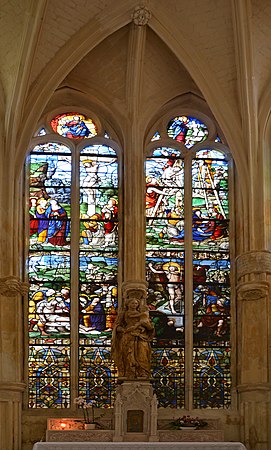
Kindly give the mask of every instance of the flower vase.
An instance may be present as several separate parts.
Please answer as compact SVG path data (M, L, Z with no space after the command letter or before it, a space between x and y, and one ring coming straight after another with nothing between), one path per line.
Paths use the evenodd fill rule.
M95 423L84 423L84 429L87 430L91 430L95 429L96 425Z

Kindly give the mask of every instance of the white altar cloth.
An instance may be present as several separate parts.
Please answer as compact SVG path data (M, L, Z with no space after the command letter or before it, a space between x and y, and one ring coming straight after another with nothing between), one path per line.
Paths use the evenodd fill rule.
M178 442L180 443L172 442L110 442L112 443L104 442L39 442L34 445L33 450L246 450L246 447L242 444L238 442Z

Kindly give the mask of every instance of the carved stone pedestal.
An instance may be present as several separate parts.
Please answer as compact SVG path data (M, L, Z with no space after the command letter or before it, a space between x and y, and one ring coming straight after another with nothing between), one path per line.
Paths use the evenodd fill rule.
M159 439L157 432L157 400L149 381L138 381L124 381L117 389L114 411L114 432L113 441L138 441L158 441Z

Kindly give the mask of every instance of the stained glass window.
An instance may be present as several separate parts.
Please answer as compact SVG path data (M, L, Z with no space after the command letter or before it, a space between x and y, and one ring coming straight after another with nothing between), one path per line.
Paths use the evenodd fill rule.
M206 125L200 120L194 117L188 116L182 115L184 116L178 116L173 119L172 118L168 124L167 129L168 136L178 142L182 143L188 148L190 148L197 143L204 141L208 136L208 130Z
M97 135L97 128L95 124L91 118L87 118L83 115L76 112L72 112L70 113L60 114L51 120L51 126L54 131L58 134L64 137L71 139L79 139L90 138Z
M229 214L228 191L228 163L223 153L209 149L204 149L196 153L196 157L192 162L192 205L193 275L194 343L194 408L209 407L227 407L230 403L230 272L229 245Z
M28 189L29 240L27 265L30 288L28 304L29 408L67 408L72 406L74 397L80 395L88 400L95 400L98 407L111 407L114 401L117 373L110 356L111 339L118 306L119 226L118 159L109 133L102 126L100 132L95 122L78 112L60 114L51 121L52 133L36 133L26 165ZM230 311L229 179L229 157L214 128L211 132L202 120L193 116L179 115L169 121L165 129L155 128L145 165L146 185L146 273L148 284L148 306L155 329L155 337L152 344L152 380L160 407L196 409L203 408L225 408L229 406L231 385L230 370L231 349L230 342Z
M80 239L79 262L79 385L80 395L88 399L94 399L98 405L112 405L113 388L111 383L115 383L116 372L110 358L110 347L113 325L116 317L117 303L118 234L118 168L116 154L110 147L98 145L83 148L80 154Z
M224 408L230 406L230 269L229 236L228 159L219 147L215 149L215 139L212 147L204 147L204 141L208 135L208 130L205 124L195 117L180 116L171 120L168 125L169 147L156 147L146 159L145 169L146 175L146 272L149 285L148 294L148 303L156 334L153 344L153 382L160 406L195 408ZM193 378L193 401L184 395L186 386L190 384ZM193 145L201 143L201 148L197 152L193 152ZM186 370L186 363L190 358L194 364Z
M153 353L153 373L154 383L159 400L161 406L169 406L184 407L184 306L184 190L184 164L181 152L173 148L163 147L154 150L151 157L146 159L146 225L147 229L146 242L146 260L147 280L149 284L148 301L151 316L155 327L156 337L153 343L155 349Z
M29 404L30 408L70 408L74 396L82 395L87 399L95 399L98 406L112 406L116 381L116 370L110 358L111 335L117 309L118 226L118 167L117 156L114 149L103 143L70 149L68 139L66 144L57 142L54 135L50 134L47 143L39 142L37 137L27 160L26 167L28 184L29 244L27 268L30 287L28 306ZM77 392L71 392L71 387L77 380L78 386ZM72 373L71 367L78 367L78 375ZM55 124L61 118L68 115L60 115L55 120Z

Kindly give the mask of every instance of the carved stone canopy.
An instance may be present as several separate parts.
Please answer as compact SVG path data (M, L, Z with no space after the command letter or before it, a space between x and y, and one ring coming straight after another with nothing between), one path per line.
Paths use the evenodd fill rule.
M141 302L141 303L144 302L147 296L147 283L142 281L129 281L131 282L127 282L123 283L122 288L123 298L126 299L131 298L135 298Z

